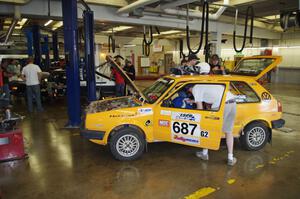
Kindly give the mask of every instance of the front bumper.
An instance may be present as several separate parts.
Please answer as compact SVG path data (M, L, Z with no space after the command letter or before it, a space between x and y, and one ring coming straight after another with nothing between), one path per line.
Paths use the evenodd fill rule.
M273 129L282 128L285 124L285 120L281 119L277 120L271 121L272 127Z
M88 139L103 140L105 133L104 131L96 131L83 129L83 130L80 131L80 135L85 138Z

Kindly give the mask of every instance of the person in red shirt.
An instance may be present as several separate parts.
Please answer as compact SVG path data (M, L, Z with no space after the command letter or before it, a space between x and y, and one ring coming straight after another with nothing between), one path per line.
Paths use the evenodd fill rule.
M111 77L114 77L115 81L115 87L116 95L117 97L124 96L125 87L125 83L124 79L118 70L113 67L111 67Z

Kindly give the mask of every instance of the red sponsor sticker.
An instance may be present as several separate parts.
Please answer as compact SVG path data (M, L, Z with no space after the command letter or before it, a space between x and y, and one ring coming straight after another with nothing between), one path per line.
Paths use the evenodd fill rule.
M170 122L167 120L159 120L159 126L168 127L170 126Z

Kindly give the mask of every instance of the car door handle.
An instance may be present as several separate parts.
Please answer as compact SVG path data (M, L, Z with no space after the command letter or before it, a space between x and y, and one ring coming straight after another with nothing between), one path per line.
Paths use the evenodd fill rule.
M220 118L221 117L211 116L205 116L205 120L206 119L219 120Z

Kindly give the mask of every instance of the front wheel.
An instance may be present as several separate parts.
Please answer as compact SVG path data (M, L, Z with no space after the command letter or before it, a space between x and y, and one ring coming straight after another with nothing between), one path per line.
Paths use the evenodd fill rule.
M145 146L145 139L144 139L142 134L136 130L132 128L124 128L119 130L113 134L110 140L110 149L113 156L118 160L126 161L133 160L137 159L138 158L143 154Z
M260 122L254 122L247 125L244 130L244 133L245 134L241 135L240 140L241 143L243 148L250 151L256 151L262 149L266 144L269 138L270 134L269 128L264 124Z

